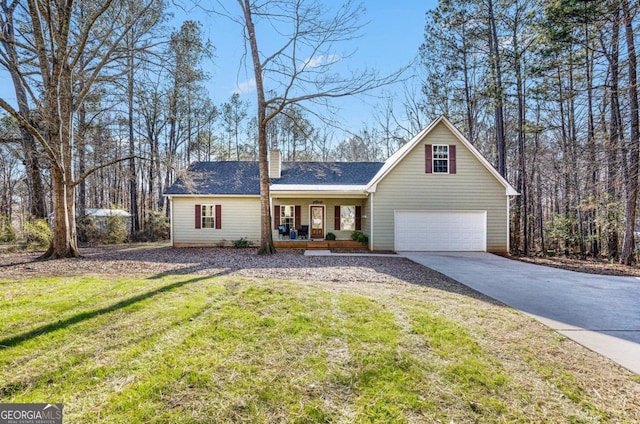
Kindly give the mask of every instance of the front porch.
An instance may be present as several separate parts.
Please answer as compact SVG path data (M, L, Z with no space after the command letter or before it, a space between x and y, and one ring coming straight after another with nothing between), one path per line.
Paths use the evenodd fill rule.
M367 200L366 195L324 194L322 200L316 197L290 196L279 195L273 198L273 235L276 248L328 249L326 243L332 248L368 250L367 246L351 239L354 231L365 232L368 224L366 214ZM295 230L295 238L290 240L290 230ZM323 242L322 248L317 244Z
M357 250L368 250L368 245L364 245L358 241L348 240L321 240L297 239L295 240L274 240L274 246L278 249L294 249L317 250L330 250L334 249Z

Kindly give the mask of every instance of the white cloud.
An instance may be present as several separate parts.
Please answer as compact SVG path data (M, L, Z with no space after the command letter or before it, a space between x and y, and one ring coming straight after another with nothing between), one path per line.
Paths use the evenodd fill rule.
M308 58L304 63L304 66L307 67L313 68L321 65L323 60L324 56L321 55L314 58L312 57Z
M246 94L251 92L255 90L256 88L256 82L254 78L238 83L232 92L235 93L242 94Z
M326 56L322 55L317 56L309 58L304 61L304 67L314 68L322 65L326 65L334 63L340 61L341 57L337 54L331 54Z
M341 60L341 57L337 54L331 54L327 56L327 63L335 63Z

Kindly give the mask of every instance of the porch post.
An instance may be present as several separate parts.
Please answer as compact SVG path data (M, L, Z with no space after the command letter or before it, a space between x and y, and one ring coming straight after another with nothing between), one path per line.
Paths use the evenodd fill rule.
M369 247L370 251L373 251L374 241L374 192L369 192L370 198L370 211L369 216L370 222L369 226L370 230L369 241Z

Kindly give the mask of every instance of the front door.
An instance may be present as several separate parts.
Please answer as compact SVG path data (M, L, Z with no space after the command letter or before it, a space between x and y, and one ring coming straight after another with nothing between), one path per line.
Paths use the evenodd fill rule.
M317 239L320 238L320 239L324 238L324 206L311 206L310 210L311 220L311 238Z

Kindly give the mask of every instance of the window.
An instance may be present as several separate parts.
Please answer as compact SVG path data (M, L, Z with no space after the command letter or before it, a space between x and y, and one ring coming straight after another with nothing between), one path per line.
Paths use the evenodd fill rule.
M296 209L294 205L280 205L280 225L283 225L289 228L295 228L295 209Z
M347 231L354 231L356 228L356 206L340 206L340 230Z
M337 231L361 231L362 207L358 206L347 205L341 206L335 205L334 228Z
M195 204L195 229L222 229L222 205L205 205Z
M425 144L425 173L430 174L434 173L445 174L456 174L456 145L437 145Z
M433 145L433 173L449 173L449 146L445 145Z
M201 205L201 228L209 228L213 229L217 227L215 227L215 205Z

